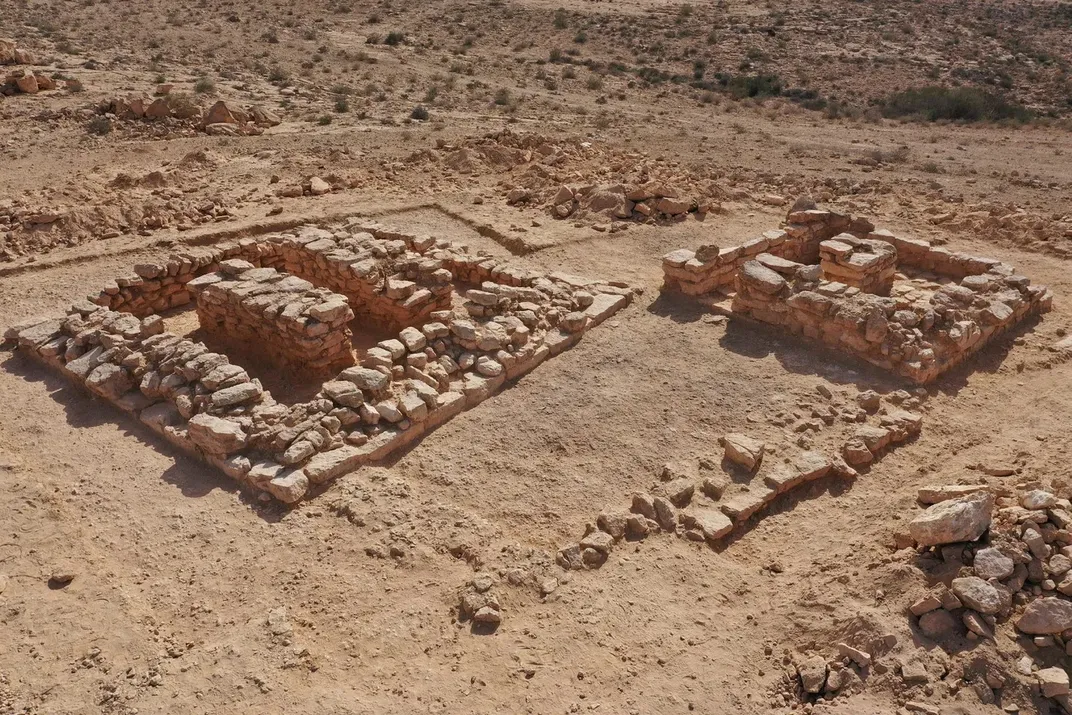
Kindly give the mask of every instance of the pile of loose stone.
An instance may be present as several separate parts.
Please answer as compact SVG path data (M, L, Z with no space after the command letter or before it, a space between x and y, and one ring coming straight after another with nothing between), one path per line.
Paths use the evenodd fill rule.
M470 621L475 629L494 630L501 622L501 607L499 598L494 591L495 580L490 574L481 573L474 576L461 590L459 597L459 603L458 616L460 621Z
M281 124L281 119L274 112L258 105L243 107L224 101L218 101L204 111L187 95L172 92L172 85L160 85L157 89L155 99L138 95L104 100L96 106L96 114L119 120L163 120L167 119L188 120L199 118L198 127L210 135L255 135L263 133L264 129Z
M28 50L18 47L15 41L10 39L0 38L0 65L19 64L33 65L37 63L34 55Z
M793 490L830 475L850 479L860 476L856 468L868 465L894 445L902 443L918 435L922 427L922 415L892 406L885 406L878 417L880 424L860 424L840 451L852 459L852 463L838 454L832 457L814 449L800 450L764 466L764 457L769 451L765 442L739 433L725 434L719 441L723 451L723 466L705 458L699 460L699 476L694 476L691 469L667 464L660 474L660 481L648 492L634 492L629 509L612 508L602 511L594 523L589 523L579 543L566 546L559 551L556 561L565 569L597 568L604 563L618 542L641 540L652 534L663 531L691 541L717 545L736 528L746 523L776 499ZM743 489L729 489L730 482L725 473L727 464L733 469L743 470L750 479ZM878 395L864 392L862 402L873 412L878 410Z
M720 205L714 200L699 201L683 196L679 191L665 182L652 180L630 187L619 185L570 187L562 184L550 201L549 209L554 218L565 219L580 213L602 215L615 219L644 221L677 218L693 212L703 214L720 211ZM520 203L533 199L533 194L525 189L513 189L506 195L509 203Z
M253 346L277 366L294 371L316 375L353 364L354 360L348 323L355 316L345 297L297 277L281 273L272 268L257 268L247 261L232 259L220 263L220 271L205 274L188 282L187 287L195 297L200 327L226 343Z
M1017 670L1045 696L1053 699L1067 712L1072 712L1068 672L1062 664L1065 656L1072 653L1072 503L1035 483L1025 483L1014 489L977 484L921 488L919 502L932 505L910 523L908 537L923 550L934 572L944 571L946 583L908 608L922 636L947 645L959 638L994 640L998 629L1010 619L1016 630L1032 639L1034 659L1026 654L1017 664Z
M783 657L783 662L787 667L786 675L782 682L775 706L795 705L801 702L808 702L820 698L829 701L840 695L848 695L863 690L867 679L871 676L874 661L896 645L896 636L888 634L883 637L871 640L857 647L845 642L836 643L834 650L836 655L830 657L817 654L795 658L787 652ZM875 666L884 672L886 666ZM811 710L809 704L804 712Z
M400 234L371 223L331 231L311 226L258 241L250 239L178 255L161 264L140 264L134 275L73 306L65 319L33 319L8 330L4 338L137 417L174 443L233 477L290 504L302 498L308 489L395 451L463 410L488 398L506 383L577 343L584 332L630 302L633 293L625 287L558 273L538 274L430 237ZM275 261L292 249L314 257L318 269L302 277L315 284L330 264L347 268L344 294L360 311L364 293L346 291L370 284L395 293L385 299L403 305L412 300L422 321L367 351L359 366L348 368L326 383L312 401L282 406L239 366L201 343L163 332L156 310L188 301L192 280L220 270L264 271L227 261L244 257L254 266ZM450 279L473 285L467 305L482 316L476 319L463 305L421 313L436 294L410 279L438 276L446 272L443 295L452 294ZM345 304L330 298L330 312L345 313Z

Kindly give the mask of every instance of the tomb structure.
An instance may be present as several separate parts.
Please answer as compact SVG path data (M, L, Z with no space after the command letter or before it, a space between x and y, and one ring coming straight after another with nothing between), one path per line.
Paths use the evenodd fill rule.
M6 330L4 339L136 418L169 441L247 485L290 504L301 500L313 487L398 450L579 341L584 333L629 303L634 292L623 283L591 280L560 272L541 273L443 239L401 233L368 221L327 228L309 225L289 232L190 249L156 263L143 263L86 299L75 302L64 316L32 319ZM287 367L340 370L314 385L314 397L290 404L279 402L228 350L233 344L271 354ZM393 336L361 351L350 348L351 328L367 325L390 329ZM166 328L165 321L178 320L194 301L204 341Z
M959 364L1028 318L1051 310L1052 294L1046 287L1034 285L1010 265L999 260L950 251L923 241L876 229L869 221L815 209L790 212L785 228L773 230L733 248L708 245L674 251L663 258L664 290L693 295L715 312L769 324L825 344L918 383L926 383Z

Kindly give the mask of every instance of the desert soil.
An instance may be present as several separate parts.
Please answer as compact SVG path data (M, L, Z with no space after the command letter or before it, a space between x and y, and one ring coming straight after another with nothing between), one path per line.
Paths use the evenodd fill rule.
M978 465L1012 464L1018 473L991 483L1069 476L1072 364L1054 347L1071 324L1072 142L1060 119L1019 126L937 124L825 115L784 99L738 100L576 66L576 78L561 79L563 64L538 64L557 46L606 64L644 51L668 71L691 71L693 56L733 70L757 42L768 68L791 81L864 102L882 86L912 86L952 75L968 53L1001 47L1020 102L1049 110L1070 96L1057 68L1072 58L1067 3L993 3L990 16L963 3L695 4L692 15L657 0L569 3L565 30L554 27L555 2L368 2L46 3L23 0L0 6L1 31L86 89L0 97L0 216L57 211L64 219L30 228L12 218L0 238L0 326L62 310L135 264L186 243L352 214L456 240L530 266L628 283L641 291L632 305L502 393L453 419L386 463L346 475L293 510L260 502L208 467L179 455L139 424L14 352L0 360L0 713L768 713L902 713L906 701L923 697L948 714L1049 711L1049 701L1020 688L995 705L944 679L952 654L920 637L904 611L929 586L892 539L915 513L918 486L979 480ZM1055 309L928 387L923 432L852 482L830 478L784 500L717 549L661 534L617 549L599 570L562 573L553 556L601 512L658 483L664 465L721 460L720 435L740 431L788 448L798 437L771 417L821 404L820 385L846 405L867 388L886 394L907 387L893 377L772 331L713 320L694 301L661 293L661 255L705 242L730 246L779 224L793 200L804 193L893 230L1006 261L1056 294ZM554 219L546 202L559 184L599 184L641 170L709 191L721 210L672 222L620 222L601 216ZM112 97L151 93L164 79L206 104L216 100L272 106L283 122L256 137L209 137L190 125L120 121L103 137L85 131L93 106ZM801 655L891 634L898 643L888 658L922 657L933 672L928 693L875 671L859 691L816 705L783 700L785 673ZM457 620L459 593L478 572L494 575L504 622L490 635ZM556 175L540 177L528 158L479 150L531 134L565 148ZM1008 672L1023 648L1008 632L968 656ZM279 198L276 187L334 176L330 195ZM406 33L401 45L366 44L367 34ZM507 192L525 186L541 200L510 206ZM814 34L825 58L807 72ZM957 49L940 38L949 23L963 40ZM1049 63L1022 49L1027 38L1046 50ZM216 79L204 98L192 89L202 76ZM429 121L408 120L417 103L429 108ZM273 83L267 71L277 66L293 80Z

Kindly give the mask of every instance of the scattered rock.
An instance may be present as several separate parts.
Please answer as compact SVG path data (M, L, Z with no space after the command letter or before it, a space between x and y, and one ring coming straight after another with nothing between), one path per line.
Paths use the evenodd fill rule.
M1016 626L1021 632L1032 635L1058 634L1072 627L1072 602L1054 597L1043 597L1031 602L1017 621Z
M744 467L750 471L754 470L761 462L765 447L764 442L736 433L726 435L720 439L720 444L724 447L726 458Z
M331 186L325 181L319 177L315 176L309 180L309 191L311 195L316 196L324 195L331 192Z
M72 571L64 569L60 569L53 571L49 578L48 583L49 587L54 589L63 588L70 584L76 577L75 573Z
M979 492L968 496L942 502L931 506L909 524L910 534L920 546L932 546L956 542L975 541L990 527L993 496L986 492Z
M806 660L802 663L798 665L798 673L805 691L813 694L821 692L826 684L828 669L827 663L825 659L819 656L815 656Z

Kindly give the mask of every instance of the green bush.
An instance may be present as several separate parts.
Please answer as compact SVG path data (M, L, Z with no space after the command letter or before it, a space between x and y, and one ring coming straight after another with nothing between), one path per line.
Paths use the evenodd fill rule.
M427 109L422 105L418 105L412 110L410 114L410 118L415 120L424 121L429 118L429 113Z
M776 96L782 93L782 80L776 75L738 75L730 77L720 78L727 90L736 98L748 98Z
M390 32L384 40L384 44L391 46L396 46L403 43L405 39L404 34L400 32Z
M89 120L86 127L88 132L93 135L102 136L109 134L113 128L111 120L107 117L103 116L95 116Z
M494 103L500 106L509 106L513 101L512 94L507 88L501 88L495 92Z
M949 88L938 86L927 86L906 90L889 95L882 101L881 108L883 114L888 117L919 117L929 121L946 120L971 122L1007 120L1026 121L1033 116L1030 110L1000 95L974 87Z

